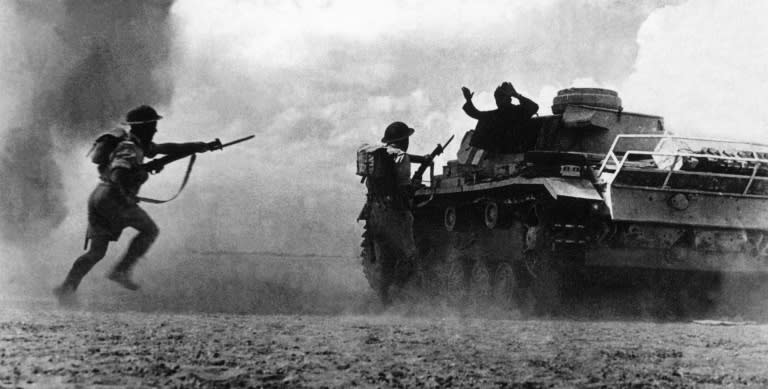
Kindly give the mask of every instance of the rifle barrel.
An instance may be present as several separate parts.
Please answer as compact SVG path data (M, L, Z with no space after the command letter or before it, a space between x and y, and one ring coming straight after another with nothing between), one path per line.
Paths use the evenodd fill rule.
M246 141L251 139L255 137L255 133L254 135L247 136L227 143L221 145L221 149L222 148L229 146Z
M449 144L450 144L453 139L455 135L456 134L452 135L451 136L442 146L444 148Z

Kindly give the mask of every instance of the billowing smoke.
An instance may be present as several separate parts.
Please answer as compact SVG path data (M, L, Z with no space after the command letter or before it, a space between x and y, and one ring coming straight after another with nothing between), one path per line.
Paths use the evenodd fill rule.
M0 29L4 38L4 51L0 53L3 65L2 84L4 95L1 108L2 157L0 161L0 181L4 187L0 195L0 235L9 242L26 242L45 238L68 214L62 171L73 167L60 165L62 157L116 123L127 108L143 103L165 103L170 100L172 88L165 66L170 54L170 31L168 19L172 1L68 0L57 2L30 0L12 0L3 3Z
M737 4L724 0L692 1L677 6L660 9L651 14L638 33L637 40L640 48L634 70L622 87L623 98L635 109L665 115L667 127L679 134L767 142L768 112L764 107L763 93L768 87L768 46L761 43L768 39L768 28L763 17L768 13L768 3L761 1L744 1Z

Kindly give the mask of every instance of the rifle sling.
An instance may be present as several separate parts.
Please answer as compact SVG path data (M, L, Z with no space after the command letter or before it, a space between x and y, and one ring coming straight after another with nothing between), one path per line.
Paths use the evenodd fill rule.
M141 197L137 197L139 201L154 204L160 204L168 202L177 198L182 191L186 185L191 174L192 169L196 158L196 154L191 154L189 160L185 175L179 189L178 189L177 193L170 198L166 200L160 200L149 198Z

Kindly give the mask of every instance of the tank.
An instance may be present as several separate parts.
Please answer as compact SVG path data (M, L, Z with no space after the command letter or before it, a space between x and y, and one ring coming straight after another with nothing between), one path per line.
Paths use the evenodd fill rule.
M594 88L573 88L560 91L553 101L552 114L532 118L516 141L524 143L527 153L486 156L468 146L472 131L466 133L457 159L449 160L438 175L431 172L414 195L414 238L420 255L413 271L401 273L398 285L413 285L427 295L441 295L452 301L486 302L538 312L558 312L574 296L583 295L597 284L605 291L630 288L642 289L654 296L652 303L667 307L672 304L686 311L706 310L718 297L724 275L747 276L768 275L768 221L763 210L768 209L768 144L677 136L666 130L661 116L624 111L616 91ZM375 237L364 235L362 259L363 269L372 287L379 288L387 259L377 258L371 247Z

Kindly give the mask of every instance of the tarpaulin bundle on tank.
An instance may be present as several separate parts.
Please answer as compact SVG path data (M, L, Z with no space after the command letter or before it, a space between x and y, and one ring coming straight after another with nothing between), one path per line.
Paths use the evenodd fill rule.
M682 163L681 170L718 173L742 175L752 175L756 162L740 160L734 158L739 158L752 159L756 158L762 161L757 172L757 176L768 176L768 153L764 152L738 151L719 150L711 147L706 147L690 153L694 154L698 154L702 156L686 156L682 158ZM712 158L708 158L707 155L715 157L732 157L735 159Z

